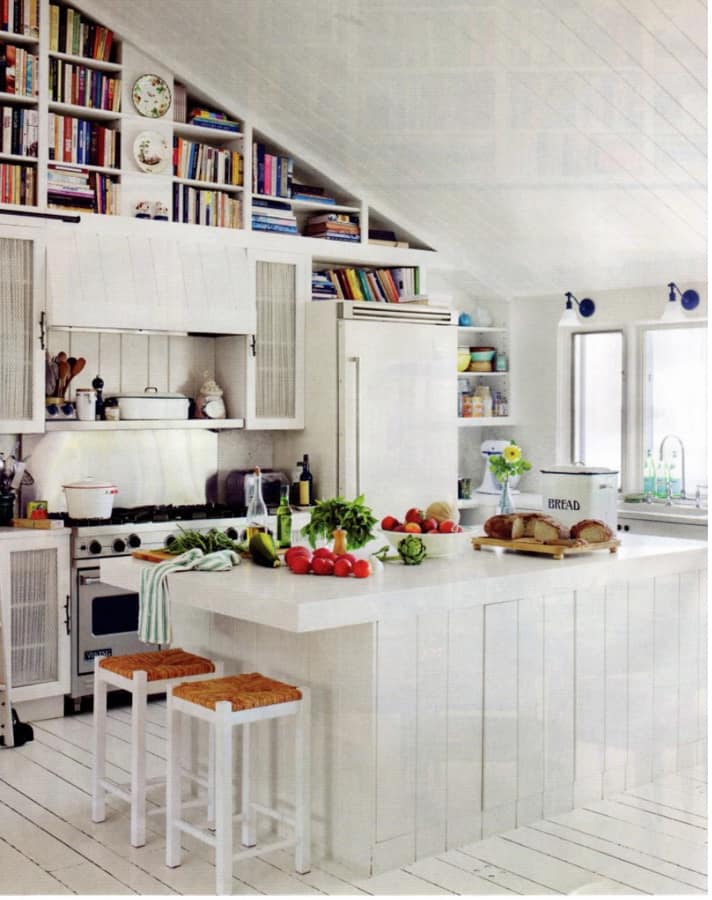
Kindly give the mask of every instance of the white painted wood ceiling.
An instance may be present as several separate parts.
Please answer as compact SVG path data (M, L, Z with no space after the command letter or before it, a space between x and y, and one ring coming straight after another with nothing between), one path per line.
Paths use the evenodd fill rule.
M484 290L511 296L546 293L706 280L707 12L703 0L480 0L415 2L388 0L81 0L81 7L236 112L248 116L267 133L413 231L459 265Z

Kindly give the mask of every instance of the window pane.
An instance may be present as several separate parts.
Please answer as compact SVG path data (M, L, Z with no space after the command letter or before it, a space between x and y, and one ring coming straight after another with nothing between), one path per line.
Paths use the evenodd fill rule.
M573 462L581 462L587 465L606 467L620 471L622 462L623 360L623 332L588 332L573 335Z
M645 335L645 390L644 423L645 449L651 449L658 459L662 439L668 434L675 434L683 441L685 455L685 488L688 496L694 497L697 484L707 484L707 466L706 359L707 329L703 327L648 329ZM673 450L680 451L676 441L670 440L665 445L665 456L669 461Z

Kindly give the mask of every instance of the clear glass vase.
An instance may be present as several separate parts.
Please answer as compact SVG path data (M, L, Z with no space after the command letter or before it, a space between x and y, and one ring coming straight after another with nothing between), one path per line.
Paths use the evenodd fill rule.
M503 482L499 498L498 509L498 514L509 514L514 512L514 506L513 504L509 486L509 478Z

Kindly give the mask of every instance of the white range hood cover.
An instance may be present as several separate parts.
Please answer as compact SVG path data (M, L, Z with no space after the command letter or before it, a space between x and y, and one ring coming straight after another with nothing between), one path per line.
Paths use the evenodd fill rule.
M66 500L61 486L90 477L115 484L118 490L114 505L118 507L132 507L147 504L198 504L206 502L206 484L218 469L218 435L208 430L166 430L81 432L51 432L42 436L31 451L27 467L36 482L32 492L36 500L47 500L50 512L66 511Z

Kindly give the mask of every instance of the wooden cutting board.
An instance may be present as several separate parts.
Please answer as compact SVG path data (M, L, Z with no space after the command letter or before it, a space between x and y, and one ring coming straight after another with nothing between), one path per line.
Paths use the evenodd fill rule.
M555 559L561 559L565 556L578 555L606 549L611 553L615 553L620 545L619 540L612 540L604 542L592 543L582 546L570 546L559 544L545 544L532 539L506 540L482 536L471 538L474 550L479 550L483 547L500 547L515 551L541 554L549 556Z
M131 555L135 558L146 561L159 563L167 560L176 558L176 554L161 550L134 550Z

